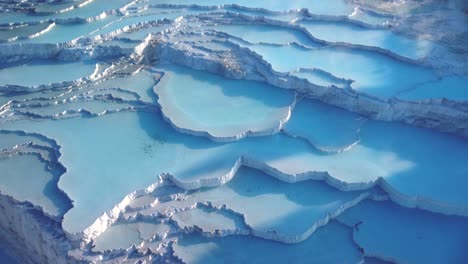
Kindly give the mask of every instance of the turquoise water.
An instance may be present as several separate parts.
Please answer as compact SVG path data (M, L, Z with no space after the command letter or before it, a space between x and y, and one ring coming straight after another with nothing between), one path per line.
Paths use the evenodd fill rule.
M44 18L40 16L30 16L24 13L14 14L16 13L4 13L0 18L0 23L2 24L19 23L24 21L31 22L38 22L42 20Z
M237 172L235 177L226 184L217 188L202 190L191 195L190 199L195 203L195 201L211 201L216 207L225 203L228 208L244 215L247 225L257 231L266 233L272 231L281 236L291 237L299 236L307 231L310 227L326 218L327 214L332 214L340 207L356 198L361 193L357 192L341 192L321 182L314 181L292 184L282 182L260 171L243 168ZM272 206L277 208L271 211Z
M56 61L58 62L50 62L42 63L38 62L34 63L19 65L18 66L0 69L0 85L17 85L30 87L44 84L55 83L66 81L71 81L91 75L94 71L96 66L93 62L79 62L65 63Z
M29 25L19 26L13 29L1 29L0 32L0 40L6 41L12 38L17 37L29 37L33 35L46 29L50 24L51 23L40 23L42 24L33 25Z
M371 123L363 128L362 141L350 150L336 155L325 155L317 153L307 142L281 135L271 137L253 138L230 144L215 144L197 137L186 136L176 133L157 115L149 113L123 113L88 119L72 119L60 121L26 122L17 122L7 128L39 132L55 138L62 147L63 154L60 160L68 168L59 184L75 201L73 209L65 215L64 227L71 232L76 232L88 225L104 211L116 204L125 194L155 182L159 173L168 172L175 175L179 180L187 182L202 179L218 177L228 172L240 155L264 162L288 174L293 174L311 171L328 171L333 177L348 182L366 182L374 180L378 177L384 177L398 190L409 195L419 195L462 204L467 200L463 187L465 181L463 165L459 161L465 159L466 143L456 138L414 128L382 123ZM412 148L402 147L407 145L393 145L390 140L402 141L410 139ZM103 189L99 186L112 182L113 189ZM418 184L428 177L432 179L430 184ZM394 133L391 129L403 129L404 133ZM386 135L385 144L379 140L381 135ZM96 152L92 150L97 147L108 151ZM129 177L135 178L131 183L124 180ZM441 167L436 164L451 164L446 167ZM405 184L410 178L413 184ZM65 131L76 131L72 135ZM438 142L429 146L427 142ZM77 163L87 165L75 167ZM414 142L415 134L418 141ZM445 175L450 175L449 181Z
M304 27L317 41L312 40L303 32L297 29L290 29L283 27L264 25L224 25L213 27L214 30L225 32L231 35L239 37L246 41L253 43L287 44L293 42L310 47L322 46L318 41L322 41L354 44L372 47L379 47L399 55L413 59L420 59L425 57L431 51L433 44L425 39L416 40L411 38L396 34L388 30L383 30L367 29L350 24L332 22L310 21L299 22L298 25ZM354 37L359 34L359 38ZM276 37L280 34L281 38Z
M358 142L359 138L359 131L364 122L364 117L343 110L335 107L329 106L319 102L306 99L302 99L295 107L291 119L284 127L284 131L295 136L301 137L306 139L312 144L318 148L325 150L343 150Z
M64 90L63 87L61 88L49 90L40 90L32 92L10 92L4 93L0 95L0 104L2 104L2 107L6 107L8 103L12 102L31 101L45 99L49 100L49 99L58 97L70 91L68 90Z
M49 19L62 19L79 18L83 19L92 18L96 17L100 15L105 11L109 11L120 8L127 4L131 2L130 0L117 0L110 3L106 1L102 0L94 0L80 7L72 9L68 12L54 13L42 15L30 15L26 13L14 14L8 13L1 16L0 23L13 23L28 22L41 21Z
M402 91L398 97L405 99L412 100L423 100L433 98L443 98L460 101L466 101L468 98L468 89L466 88L467 78L466 76L450 76L418 85L412 89L406 91Z
M351 81L343 79L340 79L332 76L323 71L321 71L317 69L303 69L293 72L291 72L291 75L308 80L310 82L313 84L326 87L335 86L341 88L345 88L350 87L350 85Z
M60 216L68 209L63 195L58 191L54 185L54 171L49 170L46 163L40 160L36 155L27 154L25 155L16 155L11 158L0 158L0 170L3 172L0 178L0 187L3 194L12 196L21 201L32 201L43 208L46 213L53 215Z
M60 43L70 41L79 37L85 35L98 29L106 25L112 21L115 21L118 17L111 15L102 19L95 21L87 23L67 24L57 24L53 27L45 34L40 35L32 39L24 40L24 42L43 43Z
M0 130L0 149L3 149L12 148L16 145L23 144L30 142L31 142L38 145L46 146L51 148L55 147L51 143L45 140L32 135L20 135L14 132L10 131Z
M191 235L183 236L174 248L175 254L183 260L190 263L218 263L222 260L231 263L242 263L246 262L257 263L283 263L288 262L295 263L299 263L306 259L310 263L337 263L348 262L355 263L359 262L361 258L357 249L353 247L350 231L344 227L336 223L331 223L326 226L318 229L314 236L299 244L290 245L261 239L257 239L243 236L231 236L224 238L215 238L213 239L205 238L199 235ZM339 254L329 254L326 252L335 251L339 248ZM242 248L242 250L233 251L234 248Z
M155 96L153 92L153 87L156 83L156 81L153 73L145 70L142 70L132 75L117 77L99 82L92 87L96 89L121 88L130 91L135 92L139 95L141 100L147 102L151 102L155 101Z
M104 102L97 100L83 100L70 103L63 104L54 104L48 107L24 107L17 110L23 113L29 113L40 116L49 117L62 115L69 111L74 111L85 110L93 114L98 114L102 113L106 111L113 111L132 106L125 103L114 103Z
M354 81L351 85L352 88L360 92L382 97L388 97L395 96L397 93L425 82L436 80L436 77L431 70L426 68L403 63L379 54L360 51L354 51L330 47L321 49L315 49L309 50L300 48L292 45L279 47L259 45L250 48L259 54L266 60L272 64L273 69L282 72L286 72L293 71L299 68L318 68L341 78L350 79Z
M165 116L169 118L173 124L179 127L197 131L205 131L216 137L224 137L235 136L249 131L256 132L278 128L280 121L288 117L290 107L294 100L294 94L284 90L274 89L274 87L255 82L232 80L220 77L216 75L174 66L168 66L161 69L166 74L155 88L155 92L159 97L158 101Z
M216 212L211 212L205 209L196 208L191 210L183 211L179 212L173 215L172 219L174 219L181 228L198 226L205 232L214 232L217 230L234 230L243 227L243 224L239 218L234 217L224 214Z
M95 31L91 34L90 33L90 37L94 37L101 34L105 34L110 33L117 30L125 27L126 26L138 23L142 23L150 21L155 21L159 19L165 18L164 14L159 17L160 16L150 15L138 15L140 16L136 16L122 17L106 25L100 29Z
M24 211L45 228L39 232L42 240L52 228L61 245L73 236L68 257L96 263L139 262L238 263L383 263L388 259L400 263L464 263L468 231L467 131L465 50L460 18L464 14L442 2L435 13L432 3L413 1L387 2L333 0L329 2L313 1L165 1L95 0L66 11L73 3L6 3L0 21L0 85L0 194L30 203L46 212L45 216L33 209ZM0 263L10 260L3 252L0 244ZM42 32L33 38L11 40L16 36L28 36ZM28 230L30 222L22 221L21 226ZM30 242L36 246L35 235L31 234ZM49 48L57 48L57 53L49 54Z
M224 32L233 36L242 38L244 40L254 44L259 43L286 44L294 42L299 43L306 46L319 46L319 44L313 41L304 33L299 30L290 29L266 25L222 25L214 27L213 26L213 30ZM281 38L276 37L280 34Z
M123 37L141 41L143 40L151 33L155 34L163 31L171 27L169 26L171 25L162 25L160 26L150 27L142 29L135 31L129 32L121 36Z
M369 148L376 149L389 153L392 153L385 162L393 163L394 166L398 166L396 160L404 160L408 166L405 170L384 176L387 181L400 192L411 195L421 195L430 197L435 200L447 202L455 204L466 204L466 197L462 190L467 182L465 170L465 164L467 143L466 140L451 136L403 125L380 122L369 122L362 128L361 135L362 140L359 144ZM446 178L447 173L451 176Z
M125 249L130 247L133 244L137 245L140 241L139 231L135 229L128 225L122 224L120 225L116 225L112 226L102 235L96 239L95 244L95 250L100 251L116 249L121 248Z
M264 8L269 10L278 11L293 10L303 8L308 8L310 12L315 14L338 15L347 15L352 13L353 8L345 3L345 1L339 0L334 0L326 5L321 5L319 1L314 0L314 1L297 0L295 1L274 1L274 2L265 0L255 1L255 2L244 0L228 1L224 0L220 1L216 0L203 1L199 0L191 1L190 0L190 4L207 5L211 5L234 4L242 6L252 7L257 8ZM160 0L156 0L152 1L149 1L149 3L154 4L160 4L164 3L175 4L187 4L187 1L179 0L174 1Z
M103 0L95 0L81 7L72 10L68 12L60 13L54 16L54 18L61 18L61 19L78 17L81 18L90 18L95 17L102 14L104 11L108 11L120 8L131 2L130 0L117 0L110 2Z
M468 227L466 218L438 215L416 209L414 210L397 206L388 202L376 202L366 201L344 213L339 219L351 226L361 222L354 230L354 238L364 249L367 254L386 257L402 263L462 263L467 259L468 255L463 249L467 241Z
M328 22L304 22L299 25L304 26L314 37L330 42L341 42L383 48L399 55L414 59L420 59L425 57L431 50L433 44L427 40L421 39L414 39L393 33L392 31L386 30L381 30L365 29L361 27L351 25Z
M35 8L35 11L38 12L69 12L66 10L70 10L70 8L78 6L84 3L86 1L84 0L79 0L81 1L77 1L70 3L55 3L51 5L41 5Z

